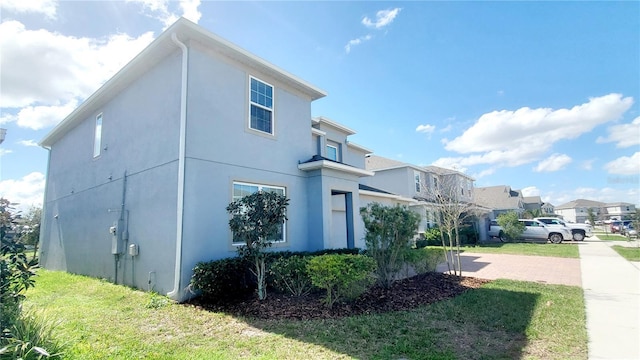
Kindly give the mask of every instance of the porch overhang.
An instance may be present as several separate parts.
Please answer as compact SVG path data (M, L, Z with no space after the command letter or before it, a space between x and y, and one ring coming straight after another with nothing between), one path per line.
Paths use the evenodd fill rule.
M310 171L322 169L329 169L338 171L346 173L351 175L355 175L359 177L372 176L374 175L374 172L358 168L340 163L329 160L320 160L298 164L298 169L304 171Z

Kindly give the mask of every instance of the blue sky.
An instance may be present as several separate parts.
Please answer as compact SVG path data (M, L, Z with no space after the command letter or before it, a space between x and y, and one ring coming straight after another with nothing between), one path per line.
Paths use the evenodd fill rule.
M475 177L477 186L507 185L557 205L579 198L602 201L640 203L640 2L319 2L227 2L188 0L99 1L3 0L1 4L0 43L0 126L8 130L6 140L0 146L0 195L20 204L22 208L42 204L48 152L36 144L72 110L181 15L262 58L326 91L328 96L311 104L313 116L323 115L357 131L352 140L382 156L418 165L435 165L457 169Z

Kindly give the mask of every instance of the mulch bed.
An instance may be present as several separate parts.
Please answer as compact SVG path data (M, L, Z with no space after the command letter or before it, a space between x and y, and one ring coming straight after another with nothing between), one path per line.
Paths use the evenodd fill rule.
M227 313L236 316L265 319L296 319L300 320L340 318L350 316L413 309L420 306L455 297L470 289L478 288L490 281L469 277L458 277L446 274L431 272L396 281L390 288L372 287L365 293L352 302L335 304L333 308L329 309L322 303L323 293L317 292L302 297L298 297L272 292L268 293L267 299L260 301L254 297L233 303L217 304L204 303L198 298L191 301L190 305L212 311Z

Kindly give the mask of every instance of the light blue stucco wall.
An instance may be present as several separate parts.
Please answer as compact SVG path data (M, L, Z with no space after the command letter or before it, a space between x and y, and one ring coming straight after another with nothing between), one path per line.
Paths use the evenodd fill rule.
M180 106L180 55L177 51L153 67L122 91L108 99L104 99L92 109L92 113L51 146L41 236L41 265L46 268L90 275L161 292L172 290L176 228L176 205L179 110ZM136 243L139 247L139 256L120 255L117 264L111 250L112 239L108 229L122 217L121 229L128 228L129 238L127 245ZM99 157L93 158L95 116L103 113L102 136L102 150ZM121 212L124 191L124 212Z
M391 169L387 170L375 171L375 176L366 178L363 179L363 183L370 186L389 192L406 197L411 198L416 195L415 188L414 174L413 169L406 167L401 167L399 168Z
M225 208L232 200L233 181L284 187L290 201L287 213L286 242L274 245L272 249L298 251L307 250L315 246L308 235L308 222L307 173L298 169L298 164L311 158L315 153L315 147L311 140L311 99L288 87L276 78L229 61L223 56L192 43L190 47L186 145L184 220L183 232L182 287L187 287L194 266L197 262L236 256L236 248L231 245L232 239L228 224L229 218ZM264 134L249 128L249 87L250 75L274 87L274 135Z

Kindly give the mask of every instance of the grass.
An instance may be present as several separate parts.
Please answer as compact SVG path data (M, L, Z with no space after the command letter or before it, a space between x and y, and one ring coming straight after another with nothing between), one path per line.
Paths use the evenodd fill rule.
M579 254L578 247L570 244L547 244L525 243L490 243L488 244L482 244L475 246L462 246L460 250L475 253L487 253L504 254L521 255L544 256L571 258L579 258ZM430 247L442 251L440 247Z
M614 234L601 232L597 232L593 234L598 237L600 240L611 241L628 241L629 239L625 236L618 234Z
M576 287L498 280L449 300L408 311L358 316L341 319L304 321L243 319L164 301L159 295L141 292L95 279L58 272L39 270L36 287L28 291L24 307L37 309L60 322L55 335L69 344L66 359L127 359L134 358L157 359L297 359L303 357L307 359L477 359L481 358L494 359L528 358L533 359L587 359L587 338L582 288Z
M616 245L612 246L612 248L619 254L629 261L640 261L640 248L636 247L635 248L631 247L627 247Z

